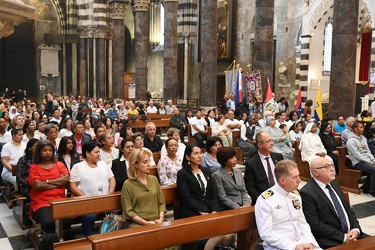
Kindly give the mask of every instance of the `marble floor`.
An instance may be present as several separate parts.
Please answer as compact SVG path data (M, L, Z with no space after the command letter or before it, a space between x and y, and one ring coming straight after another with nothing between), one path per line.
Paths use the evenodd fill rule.
M27 230L22 230L19 226L15 220L13 216L13 210L8 208L4 202L3 198L0 196L0 250L10 250L33 249L33 245L32 244L27 237ZM369 235L375 235L375 198L369 196L365 194L358 194L349 193L350 201L352 207L356 214L361 226L363 231ZM306 183L302 182L300 188Z

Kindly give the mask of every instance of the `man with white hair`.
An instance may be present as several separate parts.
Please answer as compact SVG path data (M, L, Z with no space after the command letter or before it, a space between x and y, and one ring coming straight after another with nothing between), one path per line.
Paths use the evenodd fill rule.
M154 105L153 101L149 101L147 109L147 113L150 114L157 114L158 110L157 109Z
M154 123L152 122L148 122L146 125L145 129L144 142L144 146L153 152L160 152L161 149L163 145L163 143L160 137L156 135L156 127Z
M166 114L172 114L175 107L175 105L173 105L172 100L168 100L167 103L166 107L165 105Z

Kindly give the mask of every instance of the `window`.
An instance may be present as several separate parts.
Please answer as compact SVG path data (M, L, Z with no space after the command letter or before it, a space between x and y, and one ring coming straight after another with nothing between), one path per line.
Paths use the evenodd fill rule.
M333 26L331 21L329 21L325 29L324 38L323 66L323 75L330 75L331 68L331 64L332 44L332 38Z

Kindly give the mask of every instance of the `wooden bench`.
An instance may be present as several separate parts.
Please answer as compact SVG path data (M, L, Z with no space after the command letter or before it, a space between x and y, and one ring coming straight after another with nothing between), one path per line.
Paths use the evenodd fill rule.
M301 152L299 148L300 143L301 142L297 140L294 144L294 148L295 150L294 154L295 158L295 162L297 163L299 172L300 172L300 179L307 182L311 178L310 171L309 163L306 161L302 161L301 156Z
M240 137L240 131L238 130L234 130L236 131L232 131L232 146L235 148L236 154L237 163L242 165L246 164L245 163L244 155L242 150L238 145L238 141Z
M93 249L97 250L108 249L118 249L119 245L123 249L139 249L148 250L161 249L167 247L175 246L185 244L220 235L237 232L237 249L251 249L250 245L255 243L255 239L251 239L252 231L256 226L255 222L254 207L246 207L200 216L181 219L145 227L140 227L122 230L100 235L92 235L86 238L92 245Z
M19 190L20 190L19 183L16 184L15 191L14 191L10 193L11 197L7 198L7 199L11 198L10 202L12 203L13 209L13 216L19 225L22 230L32 227L32 222L29 217L29 202L31 201L27 201L27 197L23 196ZM12 169L12 175L16 177L16 172L17 166L13 166Z
M346 163L346 155L348 154L347 149L344 145L343 147L337 147L338 153L338 159L339 175L336 176L336 182L340 185L342 189L352 193L359 194L360 192L360 188L359 190L358 184L363 174L361 170L353 169L353 167L351 166L347 166Z
M186 128L188 136L188 140L187 143L190 144L195 144L197 143L195 138L192 135L191 125L187 123ZM208 140L211 136L211 134L212 130L211 127L207 127L208 131L207 138Z
M372 237L367 237L367 238L356 241L350 242L346 244L342 244L342 245L326 249L329 250L371 250L375 249L375 236L370 236Z
M104 212L117 210L121 210L121 192L116 192L112 194L93 196L77 197L73 197L60 199L49 201L51 207L52 219L56 221L56 233L60 241L64 240L63 239L63 219L69 218L73 218L88 214L98 214ZM171 204L175 205L175 202L178 201L177 190L176 185L171 185L162 187L161 187L166 204ZM177 212L180 207L176 207Z

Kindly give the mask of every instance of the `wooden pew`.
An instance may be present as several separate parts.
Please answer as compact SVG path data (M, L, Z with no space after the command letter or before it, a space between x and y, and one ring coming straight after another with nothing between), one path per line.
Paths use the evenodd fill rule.
M31 201L27 201L27 197L23 196L19 190L20 190L19 184L18 182L16 188L15 186L15 191L11 192L11 201L13 205L13 216L19 225L22 230L32 227L32 222L29 217L29 202ZM16 172L17 166L13 166L12 169L12 175L16 177Z
M232 138L233 138L232 142L232 146L235 148L236 154L237 163L243 165L245 164L244 155L242 150L238 145L238 141L240 137L240 131L238 130L236 131L232 131Z
M375 249L375 236L370 236L372 237L367 237L367 238L356 241L350 242L346 244L342 244L342 245L326 249L329 250L371 250Z
M300 141L296 141L294 144L294 148L295 150L294 154L295 158L295 162L297 163L299 172L300 172L300 179L307 182L311 178L310 171L309 163L306 161L302 161L301 156L301 152L299 149Z
M144 129L146 125L148 122L152 122L155 124L156 128L169 128L170 126L170 121L168 120L164 120L165 119L161 120L145 120L147 121L138 120L136 121L128 120L129 125L133 128L138 129Z
M69 218L73 218L88 214L98 214L104 212L117 210L121 210L121 192L116 192L112 194L93 196L77 197L73 197L60 199L49 201L51 207L52 219L56 221L56 233L61 242L63 239L63 219ZM177 194L177 190L176 185L172 185L168 186L161 187L166 204L174 204L178 199Z
M123 249L134 249L151 250L185 244L220 235L237 232L237 249L250 249L250 245L255 243L250 241L252 230L256 226L255 222L254 207L246 207L200 216L181 219L145 227L140 227L122 230L104 234L92 235L86 238L92 243L93 250L118 249L119 245Z
M352 166L347 166L346 163L346 155L348 154L347 149L344 145L343 147L337 147L338 153L339 153L338 158L339 175L337 176L336 177L336 181L340 186L343 190L357 194L361 193L360 192L360 188L359 190L358 184L363 174L361 170L353 169Z
M195 144L197 143L195 138L192 135L191 126L192 125L188 124L186 125L186 129L188 133L188 139L187 143L190 144ZM212 131L211 127L208 127L208 131L207 138L208 140L211 136L211 131Z

